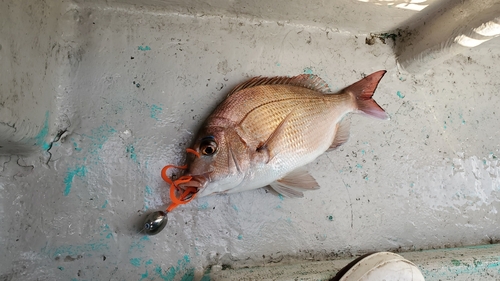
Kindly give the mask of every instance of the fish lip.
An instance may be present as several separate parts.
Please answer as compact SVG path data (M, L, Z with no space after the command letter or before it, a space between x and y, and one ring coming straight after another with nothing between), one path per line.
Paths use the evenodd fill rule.
M207 185L208 181L207 177L203 175L189 175L189 174L185 176L189 176L193 178L189 181L185 183L182 183L178 184L178 187L183 190L185 190L189 187L195 187L199 191L205 187Z

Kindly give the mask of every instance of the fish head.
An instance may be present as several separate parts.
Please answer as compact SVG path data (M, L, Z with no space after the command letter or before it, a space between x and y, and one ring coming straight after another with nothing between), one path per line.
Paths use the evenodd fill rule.
M244 144L240 138L234 135L234 130L217 127L208 127L200 131L192 148L196 153L191 153L188 157L187 161L188 169L185 175L192 177L191 181L180 185L181 188L194 187L198 188L197 197L226 192L238 185L244 179L244 171L242 168L248 161L244 148Z

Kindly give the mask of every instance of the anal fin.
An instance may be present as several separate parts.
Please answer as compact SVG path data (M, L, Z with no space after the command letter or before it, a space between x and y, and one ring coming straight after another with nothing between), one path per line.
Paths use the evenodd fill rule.
M330 151L335 149L344 144L349 139L350 133L350 122L347 120L342 120L338 125L337 123L337 127L334 139L331 145L327 151Z
M284 177L270 184L271 187L277 192L281 194L286 197L293 198L301 198L304 196L302 191L319 189L319 186L315 179L310 175L304 167L301 167L288 174Z

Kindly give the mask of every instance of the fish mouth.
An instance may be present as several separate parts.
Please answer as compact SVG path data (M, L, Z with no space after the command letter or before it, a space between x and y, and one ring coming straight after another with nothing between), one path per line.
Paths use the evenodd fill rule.
M197 193L207 185L208 181L207 177L202 175L189 175L189 174L185 176L189 176L192 179L187 182L183 183L179 183L178 186L181 190L185 190L190 187L193 187L197 189Z

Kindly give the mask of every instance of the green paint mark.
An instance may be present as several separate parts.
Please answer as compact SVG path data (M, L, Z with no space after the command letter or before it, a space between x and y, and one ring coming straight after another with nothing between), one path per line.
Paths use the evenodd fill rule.
M397 96L402 99L406 96L399 91L397 91Z
M45 141L49 131L49 111L46 111L45 116L45 118L43 126L39 133L35 136L35 145L41 146L43 150L47 150L50 148L50 144Z
M237 239L240 240L244 239L242 238L244 237L240 234L241 235L238 235Z
M138 46L138 50L143 51L148 51L152 49L148 46Z
M105 200L105 201L101 208L103 209L107 207L106 206L108 205L108 200Z
M483 160L483 165L486 165L487 163L487 162L484 158Z
M327 216L327 217L329 221L333 221L334 217L331 215Z
M131 264L136 267L139 267L141 263L141 258L134 258L130 259L130 264Z
M313 70L309 67L307 67L303 69L304 74L308 74L311 75L313 74Z
M159 121L158 115L162 112L163 109L160 106L156 105L152 105L150 109L150 117L158 121Z
M459 260L453 259L451 261L454 266L459 266L461 263Z
M85 166L76 166L74 169L68 168L67 174L64 180L65 188L65 189L63 193L64 196L68 196L70 192L72 187L72 183L75 176L82 178L86 176L87 170Z
M58 266L58 269L62 271L64 270L64 267L60 266Z
M150 188L152 187L146 186L145 190L147 195L152 195L153 193L152 189Z

